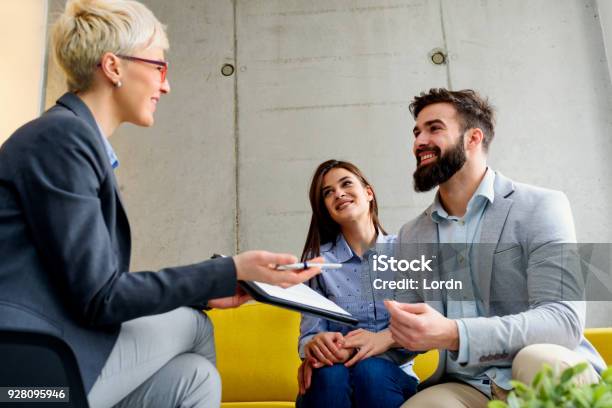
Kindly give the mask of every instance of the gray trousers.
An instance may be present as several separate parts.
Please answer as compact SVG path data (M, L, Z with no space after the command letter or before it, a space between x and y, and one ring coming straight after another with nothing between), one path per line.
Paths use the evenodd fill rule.
M144 317L123 323L116 343L101 373L88 394L90 408L131 407L190 408L200 408L219 407L221 398L221 381L215 366L215 349L212 322L203 312L183 307L164 314Z

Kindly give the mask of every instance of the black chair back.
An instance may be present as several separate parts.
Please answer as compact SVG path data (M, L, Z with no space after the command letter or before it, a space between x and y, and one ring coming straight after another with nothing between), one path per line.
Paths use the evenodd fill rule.
M43 402L24 402L14 403L0 402L0 406L33 407L41 407L88 408L88 403L76 359L70 347L61 339L44 333L24 331L0 330L0 387L69 387L69 402L49 402L52 400L42 400Z

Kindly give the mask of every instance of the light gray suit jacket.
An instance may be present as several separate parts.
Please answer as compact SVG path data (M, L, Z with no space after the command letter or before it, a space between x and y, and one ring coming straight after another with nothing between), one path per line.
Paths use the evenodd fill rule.
M582 354L600 373L605 366L603 360L583 335L585 322L586 304L582 299L582 285L579 259L575 250L576 239L573 219L568 199L563 193L514 182L496 172L494 201L488 204L483 217L479 244L472 266L479 296L487 317L469 318L462 319L466 328L469 349L467 366L472 367L510 366L515 355L523 348L531 344L546 343L558 344ZM401 228L398 239L402 257L418 257L422 254L429 256L440 250L437 224L431 218L432 206ZM425 302L442 313L446 314L444 297L441 291L425 290L396 291L396 299L401 302ZM427 386L438 382L445 372L447 353L441 350L439 364L435 374L427 381Z

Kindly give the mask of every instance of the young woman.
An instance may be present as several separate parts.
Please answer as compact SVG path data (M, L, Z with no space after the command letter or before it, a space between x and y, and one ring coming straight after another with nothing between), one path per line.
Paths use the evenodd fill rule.
M310 188L309 197L313 212L302 258L322 255L326 262L343 263L342 269L326 271L309 281L311 287L330 299L359 319L359 324L357 329L319 318L303 315L301 323L299 351L303 361L298 374L300 388L299 407L398 407L415 392L418 381L412 370L412 365L407 351L395 347L388 328L389 316L383 303L384 299L393 297L390 290L374 290L372 283L379 275L371 269L372 255L390 251L396 236L387 235L378 218L378 209L374 190L357 167L349 162L330 160L321 164L315 171Z
M295 284L314 276L316 269L296 273L275 271L268 265L296 262L293 256L257 251L154 272L128 273L130 260L130 229L113 171L118 163L108 139L123 122L147 127L153 125L155 110L162 97L170 91L164 53L169 46L164 27L144 5L130 0L69 0L54 27L52 43L56 60L66 75L69 90L49 111L17 130L0 149L0 329L43 331L61 338L74 350L91 407L187 406L196 408L219 407L221 395L220 379L215 367L214 339L210 320L200 310L183 306L236 307L249 298L237 290L237 279L256 280L277 284ZM204 249L203 258L211 253Z

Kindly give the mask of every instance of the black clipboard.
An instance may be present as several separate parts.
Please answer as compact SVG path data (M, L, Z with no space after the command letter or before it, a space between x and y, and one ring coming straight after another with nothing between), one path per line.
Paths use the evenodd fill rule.
M255 282L245 281L239 280L238 283L253 299L262 303L268 304L310 315L317 317L326 319L353 326L358 325L358 320L343 309L336 305L335 306L347 314L341 313L326 309L320 308L294 301L273 296L267 293ZM319 296L326 301L331 302L331 301L308 287L304 288L299 288L313 292L313 296ZM211 258L225 257L224 255L214 254Z
M344 324L354 326L358 324L358 320L347 312L345 314L326 309L316 307L298 302L285 299L274 296L267 293L255 282L245 281L238 281L242 288L254 299L260 302L280 307L321 318L338 322ZM328 300L318 293L313 290L314 294ZM307 287L307 289L312 290Z

